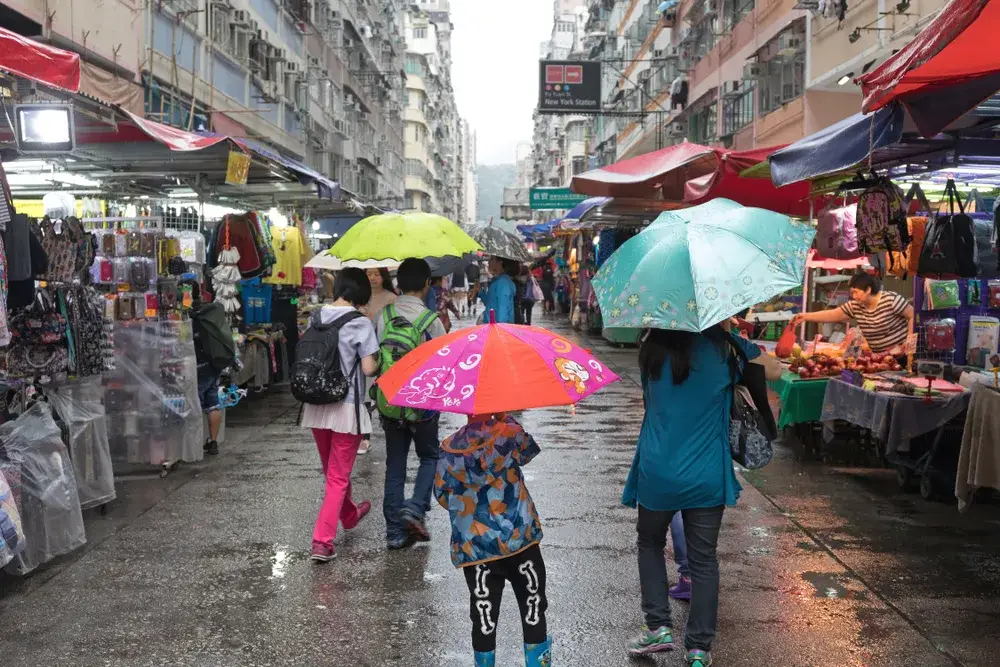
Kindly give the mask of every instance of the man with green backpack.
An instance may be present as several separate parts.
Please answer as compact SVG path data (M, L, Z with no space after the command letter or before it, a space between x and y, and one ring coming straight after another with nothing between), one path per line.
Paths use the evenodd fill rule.
M404 549L419 541L428 541L430 537L425 522L425 515L430 508L431 494L439 453L438 425L439 413L389 405L377 385L372 389L386 439L386 473L383 509L387 530L387 545L389 549ZM384 372L407 353L429 339L445 335L445 329L436 314L425 307L424 300L431 276L430 268L425 260L412 258L404 261L397 270L397 281L401 294L394 303L383 308L376 324L380 347L380 374ZM406 467L411 442L420 460L412 497L405 499Z

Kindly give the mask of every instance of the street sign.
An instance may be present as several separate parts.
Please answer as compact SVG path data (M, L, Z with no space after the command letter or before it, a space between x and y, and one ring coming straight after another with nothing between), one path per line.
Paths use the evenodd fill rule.
M531 188L530 193L530 208L533 210L549 210L570 209L585 200L587 196L574 193L568 188Z
M570 114L600 111L602 103L601 87L602 81L600 61L553 61L541 60L540 65L539 94L538 112Z

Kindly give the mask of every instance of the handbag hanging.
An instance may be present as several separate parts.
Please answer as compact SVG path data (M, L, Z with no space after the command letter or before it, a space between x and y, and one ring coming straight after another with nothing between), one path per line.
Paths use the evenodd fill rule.
M937 215L927 226L918 268L918 274L923 277L976 277L978 270L976 260L976 243L973 223L971 218L965 214L964 207L954 181L949 179L944 189L949 201L949 215ZM954 211L957 202L958 214Z
M763 367L750 362L742 348L730 342L734 354L729 354L728 361L730 367L733 391L730 420L730 447L733 460L748 469L758 469L767 465L773 457L772 441L777 438L777 430L767 397L767 385ZM743 365L741 379L737 381L738 359ZM759 406L765 406L762 411Z

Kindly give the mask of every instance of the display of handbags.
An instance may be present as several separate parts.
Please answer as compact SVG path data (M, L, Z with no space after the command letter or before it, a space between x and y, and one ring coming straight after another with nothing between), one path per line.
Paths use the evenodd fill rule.
M939 215L928 224L920 257L918 272L921 276L956 277L976 277L978 272L976 257L977 253L975 233L972 220L965 212L953 180L948 180L946 187L950 211L949 215ZM954 213L957 200L958 213Z

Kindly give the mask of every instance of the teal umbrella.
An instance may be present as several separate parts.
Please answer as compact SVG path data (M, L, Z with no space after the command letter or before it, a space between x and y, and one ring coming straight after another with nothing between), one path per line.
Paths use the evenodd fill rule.
M715 198L701 205L661 213L644 232L667 224L688 223L694 220L714 219L723 216L731 211L746 208L742 205L727 198Z
M669 224L669 220L653 226L625 242L608 260L592 280L606 328L653 328L702 331L747 308L801 285L808 251L816 232L811 225L768 210L747 207L729 208L716 204L716 214L697 215L684 224ZM680 212L690 214L703 206Z

